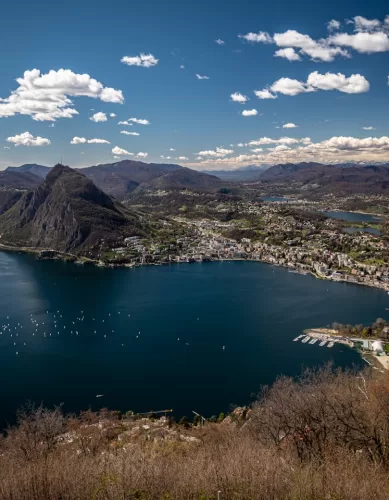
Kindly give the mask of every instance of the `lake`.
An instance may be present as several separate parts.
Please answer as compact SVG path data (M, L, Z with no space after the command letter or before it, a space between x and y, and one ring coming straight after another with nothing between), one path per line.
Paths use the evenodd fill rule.
M354 212L334 211L323 211L322 213L328 217L336 219L351 222L355 222L378 223L382 220L380 218L374 215Z
M358 233L369 233L375 236L380 236L381 234L380 230L374 228L368 227L362 228L364 227L344 227L346 228L342 228L343 232L351 234Z
M297 376L303 367L316 366L329 362L341 367L364 364L356 352L338 344L332 349L291 341L306 328L324 326L334 321L346 323L368 323L379 317L387 317L388 295L380 290L343 283L328 282L289 272L285 269L255 262L227 262L201 263L130 269L109 269L52 261L37 261L31 256L0 252L0 323L3 327L0 337L0 392L1 424L14 421L15 411L26 399L48 405L64 403L65 411L104 407L140 412L173 408L176 415L191 415L192 409L207 416L229 410L231 404L248 404L263 384L270 384L281 374Z

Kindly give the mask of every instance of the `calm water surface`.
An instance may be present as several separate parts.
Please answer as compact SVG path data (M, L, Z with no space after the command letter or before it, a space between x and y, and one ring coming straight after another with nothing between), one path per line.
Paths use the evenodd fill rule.
M349 284L327 282L291 273L284 269L253 262L232 262L178 265L114 270L49 261L37 261L28 256L0 253L0 325L11 325L0 336L0 394L1 424L13 421L16 408L28 399L48 405L63 403L66 412L107 406L113 409L143 411L173 408L177 415L190 414L193 409L208 416L229 409L230 404L247 404L262 385L272 383L279 374L298 375L302 368L332 361L340 367L363 363L356 352L340 346L331 349L291 341L306 328L324 326L334 321L352 323L367 323L379 317L388 317L389 296L381 291Z
M375 215L360 213L353 212L335 211L323 211L322 213L328 217L340 220L351 222L365 222L367 223L372 222L377 223L381 221L381 219Z
M375 236L380 236L381 234L381 232L377 229L369 227L362 228L356 227L345 227L344 229L343 227L343 232L351 234L356 233L369 233Z

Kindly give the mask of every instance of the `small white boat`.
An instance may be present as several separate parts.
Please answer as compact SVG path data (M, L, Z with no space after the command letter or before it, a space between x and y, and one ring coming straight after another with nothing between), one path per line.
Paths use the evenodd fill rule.
M307 335L302 341L302 343L307 343L310 339L309 335L308 337Z
M328 348L332 348L334 346L334 342L332 341L330 342L329 342L327 346Z
M294 343L295 342L301 339L304 335L302 334L293 339Z
M327 341L325 340L324 340L320 342L319 346L321 347L325 345Z
M314 344L319 340L316 338L314 338L308 343L312 345Z

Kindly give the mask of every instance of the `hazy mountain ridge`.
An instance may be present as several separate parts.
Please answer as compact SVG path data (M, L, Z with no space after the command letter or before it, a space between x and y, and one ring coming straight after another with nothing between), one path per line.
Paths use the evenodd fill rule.
M267 183L276 183L293 185L295 188L308 189L314 189L316 193L334 193L351 194L355 193L376 194L384 194L389 193L389 168L383 165L353 166L346 166L314 164L304 163L306 164L294 164L278 165L270 168L259 177L259 181Z
M26 172L33 174L42 179L46 179L45 178L52 168L50 167L37 164L25 164L18 167L9 167L4 171L7 172Z
M139 186L144 183L148 183L154 179L172 171L182 168L178 165L170 164L149 164L142 162L127 160L122 161L109 164L102 164L82 169L83 174L92 179L95 184L108 194L119 199L124 199Z
M42 179L29 171L22 171L12 170L8 170L0 171L0 188L30 189L38 186L42 181Z
M160 189L192 189L202 191L210 191L218 189L225 185L218 177L205 173L190 169L182 166L181 168L164 174L151 180L147 187L152 187Z

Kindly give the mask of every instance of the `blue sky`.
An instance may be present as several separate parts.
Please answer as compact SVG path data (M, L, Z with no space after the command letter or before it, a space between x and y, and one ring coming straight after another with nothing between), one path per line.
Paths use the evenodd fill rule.
M162 1L58 2L22 2L4 4L0 21L0 44L2 71L0 82L0 168L30 162L52 165L63 157L64 163L77 167L110 162L126 158L157 162L173 162L201 169L238 168L245 165L310 159L332 162L350 160L389 161L388 86L389 62L389 22L384 23L389 10L383 2L333 1L307 6L306 2L203 1L187 2L172 0ZM149 124L118 125L131 118L147 120ZM152 67L144 67L140 54L152 55ZM96 113L105 113L107 120L95 122L89 119ZM267 99L258 98L253 91L266 91ZM326 24L332 20L340 22L329 29ZM128 56L131 66L120 61ZM105 143L87 143L99 138ZM120 131L141 134L127 136ZM22 76L35 69L41 72Z

